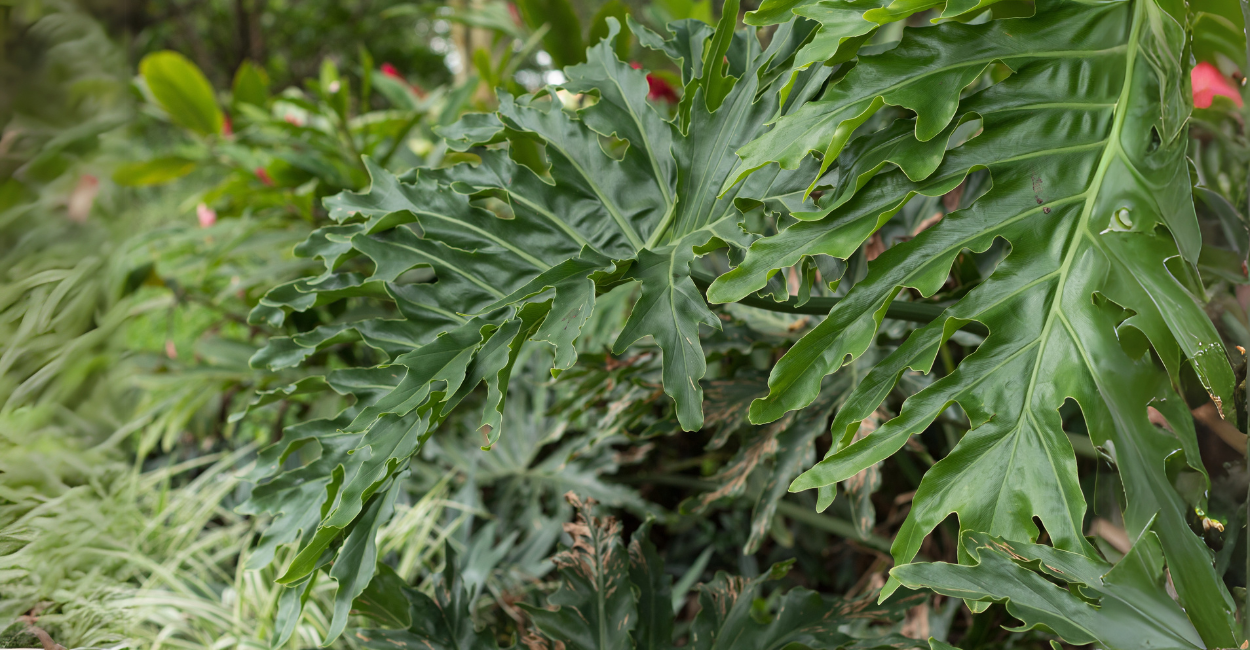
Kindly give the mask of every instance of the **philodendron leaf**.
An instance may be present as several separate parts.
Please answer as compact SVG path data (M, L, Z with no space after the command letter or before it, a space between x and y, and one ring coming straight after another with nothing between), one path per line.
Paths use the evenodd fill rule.
M771 132L742 149L741 171L733 181L770 162L779 162L783 168L794 169L812 150L823 155L822 171L833 162L856 128L886 104L905 107L917 113L916 138L925 143L944 130L959 105L960 93L997 62L1016 70L1034 60L1058 57L1097 56L1109 38L1115 39L1114 27L1104 22L1055 20L1052 12L1040 11L1037 20L992 21L982 25L947 23L932 29L911 30L897 47L879 56L861 58L859 64L817 100L806 104L792 115L782 117ZM941 3L903 3L932 6ZM873 8L865 4L859 11Z
M255 486L248 500L236 509L241 514L255 515L267 514L273 519L248 559L247 569L262 569L271 562L279 546L297 541L302 545L310 542L321 519L322 506L328 498L327 492L334 480L334 470L349 458L349 453L362 437L358 434L343 434L338 430L348 422L341 420L314 420L286 428L282 440L262 451L251 474L245 477L252 480L269 479ZM316 458L301 467L285 471L279 471L291 455L317 449Z
M372 184L367 192L339 194L325 201L334 224L317 230L295 252L324 260L325 273L277 287L263 298L252 320L280 326L289 311L300 312L345 299L392 301L403 317L342 323L272 340L252 361L275 370L299 364L319 349L357 336L390 358L377 377L351 384L341 370L327 380L330 386L367 395L338 433L323 437L346 448L294 472L291 490L301 496L298 504L252 500L246 508L276 513L281 525L267 536L255 562L268 562L276 545L298 541L300 550L282 580L290 584L302 579L361 516L369 497L399 470L451 408L483 381L489 387L482 423L490 426L489 446L505 432L503 401L516 352L525 339L547 341L556 348L555 372L571 367L576 358L574 343L593 309L598 283L641 282L643 297L618 341L619 348L647 335L663 350L666 391L676 399L682 425L695 430L702 424L700 379L705 369L698 328L719 326L688 274L696 249L714 241L740 241L734 195L716 196L736 159L733 152L763 130L765 119L777 112L776 95L760 87L762 72L782 66L778 52L792 51L803 38L788 25L779 30L765 52L754 37L734 38L730 58L748 65L740 80L717 77L724 101L713 111L700 99L703 75L690 79L691 100L684 129L666 120L648 104L646 75L618 59L612 48L618 26L609 19L609 36L588 50L585 63L567 69L568 90L598 95L598 102L576 113L567 112L549 92L515 98L501 92L498 114L471 118L472 128L449 128L481 161L440 170L421 170L402 181L366 158ZM542 175L516 162L503 146L516 136L542 142L551 167ZM629 141L622 158L610 156L598 144L606 136ZM430 268L436 282L403 282L406 273ZM373 263L370 276L343 268L354 257ZM484 196L502 200L506 216L492 211ZM257 491L260 498L286 484L277 479ZM770 196L768 188L751 186L752 195ZM707 42L716 35L706 30L698 37ZM664 42L648 32L648 43Z
M1039 545L1007 541L980 533L966 532L963 541L976 563L967 567L942 563L918 563L896 567L890 574L909 587L930 589L944 595L983 602L1004 602L1008 612L1025 623L1026 627L1043 626L1073 645L1095 644L1110 650L1135 650L1139 648L1197 649L1207 647L1186 614L1168 594L1160 543L1154 532L1148 530L1140 536L1131 551L1113 566L1102 560ZM1055 585L1055 581L1066 583L1068 589Z
M402 478L407 474L401 473L394 478L389 489L374 495L361 516L347 535L330 571L330 577L337 582L332 619L322 645L329 645L341 634L346 625L353 601L363 593L373 578L377 560L376 538L380 526L388 520L393 512L395 499L398 494Z
M673 647L673 609L670 603L671 577L665 573L663 561L648 538L652 522L648 519L632 536L627 555L621 539L620 522L611 517L599 518L592 515L593 500L582 501L570 493L565 497L578 508L577 521L565 525L565 531L573 538L575 546L554 556L561 578L559 590L548 599L554 610L522 605L542 635L527 638L527 648L554 648L606 650L667 650ZM691 625L686 647L702 650L781 650L792 648L823 650L925 647L922 642L891 635L873 638L855 638L839 629L857 623L896 622L905 611L927 600L925 593L899 594L878 605L873 596L853 601L828 598L807 589L795 588L776 598L776 607L762 615L759 608L767 584L786 575L793 560L773 565L765 574L751 579L718 572L711 582L699 585L700 610Z
M854 58L860 47L871 40L881 26L906 19L915 14L945 5L945 11L933 22L965 15L993 4L999 0L962 1L926 0L765 0L757 10L747 13L744 18L745 24L763 26L782 23L797 15L819 23L819 27L811 39L797 52L791 70L791 79L799 71L821 62L828 65L844 62ZM781 93L788 94L788 83Z
M613 517L600 518L592 514L595 503L593 499L583 501L571 492L564 497L578 510L575 522L564 524L564 530L573 540L572 547L554 556L553 561L560 571L561 587L548 599L554 611L521 604L540 631L547 637L563 644L569 650L632 650L631 633L638 622L637 605L630 583L630 558L621 539L620 521Z
M918 593L893 598L878 606L872 598L856 601L831 599L804 588L793 588L782 596L771 619L762 621L751 613L766 583L783 577L790 569L792 561L775 564L761 576L749 579L718 572L712 581L699 587L700 612L692 623L690 647L700 650L727 650L741 648L776 650L795 647L822 649L896 647L901 648L922 647L921 642L897 637L858 639L841 632L839 628L856 619L868 621L897 619L907 609L925 601L928 595Z
M363 593L353 601L352 610L382 624L387 628L400 629L412 626L413 619L409 610L408 586L403 580L389 565L379 562L376 567L375 576Z
M671 604L672 576L665 573L663 561L649 535L654 520L649 518L633 533L628 547L630 580L637 592L636 610L639 618L632 635L635 648L653 648L657 650L668 648L671 642L674 622L674 613Z
M353 635L366 647L392 650L408 648L415 650L492 650L498 646L489 630L477 630L471 616L474 594L466 587L460 573L456 554L448 543L445 553L445 568L441 579L436 585L433 598L408 585L386 564L377 564L378 575L353 604L355 610L389 627L356 630Z
M844 202L753 244L737 276L713 285L708 295L729 301L762 285L771 260L817 253L847 257L912 194L944 194L975 169L987 169L994 185L976 202L874 259L862 280L772 370L769 395L752 404L751 421L769 422L814 400L822 378L869 348L888 303L905 287L929 297L941 287L961 250L984 251L998 238L1012 249L986 281L969 292L875 367L837 413L830 456L793 482L794 491L842 482L894 453L953 403L960 404L974 427L924 478L892 549L898 565L911 561L927 533L954 512L962 527L1014 540L1036 540L1038 517L1057 549L1093 554L1081 532L1085 505L1077 480L1076 461L1056 410L1070 397L1080 406L1095 444L1114 450L1130 506L1125 519L1131 534L1140 535L1154 516L1181 603L1208 645L1233 645L1232 600L1212 569L1204 545L1184 523L1188 507L1168 482L1163 458L1182 449L1193 468L1202 473L1186 409L1170 385L1188 363L1231 420L1233 374L1211 321L1166 263L1186 274L1201 248L1185 155L1188 91L1182 80L1186 20L1152 0L1098 5L1039 1L1035 17L969 25L950 23L908 33L894 50L862 59L848 76L798 113L831 128L864 115L881 98L917 111L912 147L921 147L960 119L980 119L982 132L954 149L924 179L911 178L906 167L880 172ZM899 416L852 444L858 423L872 414L907 368L927 371L946 338L969 321L982 322L991 335L949 374L907 400ZM1006 80L961 100L958 93L994 60L1015 70ZM811 142L798 121L785 119L753 148L776 152L770 141ZM1166 414L1177 435L1161 434L1146 418L1148 404ZM841 169L864 169L853 160L839 160Z
M795 69L803 68L821 60L829 64L843 62L853 57L860 46L869 40L881 26L909 18L915 14L939 7L943 8L941 14L933 19L934 23L955 18L969 17L1000 0L764 0L757 10L747 13L744 19L745 24L763 26L785 22L795 14L817 21L821 26L810 41L803 46L794 62Z

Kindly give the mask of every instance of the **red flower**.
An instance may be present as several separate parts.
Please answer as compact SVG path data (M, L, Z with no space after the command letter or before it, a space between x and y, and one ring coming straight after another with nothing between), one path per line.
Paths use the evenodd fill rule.
M223 115L223 134L226 136L233 136L232 124L231 120L228 114Z
M647 74L646 79L648 83L648 99L654 101L662 100L672 103L677 103L679 100L677 93L669 83L663 79L651 74ZM637 62L631 62L630 64L633 69L641 69L641 64Z
M647 75L647 79L649 88L648 98L652 100L663 100L667 102L674 103L678 102L679 98L676 92L668 82L653 75Z
M254 171L255 174L260 181L267 186L274 188L275 184L273 180L267 172L264 167L257 167Z
M398 80L404 83L420 98L424 99L426 95L425 91L417 85L408 82L397 69L396 67L389 63L383 63L380 67L381 72L387 76Z
M1237 107L1243 107L1243 101L1240 94L1215 66L1203 61L1191 70L1191 78L1194 107L1199 108L1209 108L1212 104L1215 96L1220 95L1230 98Z

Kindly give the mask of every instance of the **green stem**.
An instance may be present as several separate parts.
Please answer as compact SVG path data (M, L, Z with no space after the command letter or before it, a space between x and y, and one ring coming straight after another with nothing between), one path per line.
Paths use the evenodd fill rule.
M405 140L409 132L413 129L424 115L419 111L414 111L413 115L403 126L397 133L394 140L384 155L379 160L379 167L386 168L391 159Z
M876 535L870 534L865 537L861 537L851 522L835 517L816 512L810 508L791 502L782 500L777 503L778 512L797 521L847 539L854 540L864 545L884 553L890 553L890 541Z
M349 120L347 116L336 111L332 108L332 112L337 118L335 122L337 129L348 147L351 159L368 175L368 169L362 158L362 153L357 146L350 129Z
M661 222L652 233L642 248L651 249L656 247L662 240L673 221L676 211L676 204L670 203L666 212Z
M781 302L751 294L737 302L739 304L775 312L826 316L840 300L838 298L814 297L800 305L794 296ZM935 304L900 301L893 301L887 309L885 318L923 323L929 323L941 316L947 307ZM691 276L696 285L704 292L715 278L703 271L692 269ZM963 329L981 336L988 336L989 332L981 323L973 322L966 325Z

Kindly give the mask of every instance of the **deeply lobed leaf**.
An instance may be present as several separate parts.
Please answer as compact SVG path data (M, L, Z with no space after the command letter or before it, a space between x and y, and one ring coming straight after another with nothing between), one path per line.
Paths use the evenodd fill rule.
M762 285L771 270L817 253L846 258L914 194L943 195L976 169L988 169L994 185L972 205L879 256L861 281L772 370L769 395L752 404L751 421L769 422L814 400L821 378L867 349L890 302L905 288L929 297L941 287L961 250L983 251L1001 237L1012 250L988 278L876 366L836 416L831 454L790 486L795 490L833 485L888 457L955 402L969 415L974 429L926 475L892 550L899 564L912 560L926 534L950 513L957 513L963 530L982 530L1014 540L1037 539L1036 515L1059 550L1094 555L1081 531L1084 506L1072 451L1056 411L1068 397L1079 403L1095 444L1111 450L1125 480L1130 531L1137 536L1157 514L1160 539L1186 610L1207 643L1233 643L1232 602L1207 561L1205 547L1183 522L1188 507L1166 478L1162 459L1182 449L1194 469L1202 472L1186 409L1172 387L1187 362L1229 416L1233 377L1217 333L1182 281L1188 277L1200 246L1185 155L1186 91L1179 71L1185 40L1183 9L1144 0L1099 6L1039 2L1036 16L974 25L948 24L909 33L894 50L862 59L846 77L742 152L746 169L772 159L795 165L811 142L828 142L826 164L840 151L852 128L884 102L916 111L915 122L874 140L893 142L890 157L867 143L838 160L844 191L830 207L754 244L739 268L715 282L708 295L718 301L736 300ZM851 441L858 423L873 413L905 369L927 371L948 336L971 320L988 327L990 336L951 373L906 401L901 414L861 440ZM980 120L981 133L943 154L933 171L910 169L904 152L914 157L960 120ZM1014 71L1008 79L964 99L960 92L997 61ZM1148 403L1168 415L1177 437L1162 433L1146 420ZM1151 345L1163 366L1158 368L1147 351ZM880 172L863 183L863 170Z

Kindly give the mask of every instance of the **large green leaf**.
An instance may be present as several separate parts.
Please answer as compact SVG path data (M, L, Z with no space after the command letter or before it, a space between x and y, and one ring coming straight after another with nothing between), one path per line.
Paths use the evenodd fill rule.
M1095 643L1110 650L1134 650L1140 648L1207 648L1180 606L1168 595L1159 540L1151 530L1141 536L1128 554L1113 566L1102 560L1034 544L1007 541L979 533L965 533L964 543L977 563L969 567L940 563L918 563L895 568L890 574L912 588L929 588L941 594L976 601L1006 602L1007 611L1030 627L1043 626L1070 643L1079 645ZM1066 583L1067 590L1053 583L1052 579Z
M481 163L438 170L421 170L400 180L366 158L372 181L369 191L331 196L325 204L336 224L317 229L295 252L325 261L325 273L271 289L250 320L281 326L288 315L343 300L390 301L400 314L323 326L288 337L275 337L251 361L274 370L301 364L316 351L358 335L387 360L359 377L340 370L326 378L328 386L368 397L333 425L342 431L321 434L345 446L343 451L264 482L258 494L287 488L300 495L299 508L273 498L249 503L248 510L282 515L257 562L269 562L275 546L297 541L299 551L280 581L298 585L359 519L373 493L404 465L456 403L485 381L487 396L482 423L491 427L487 447L505 433L504 404L512 364L523 340L549 341L556 349L554 370L568 369L577 358L573 343L592 311L597 290L627 281L641 281L642 295L616 345L623 346L650 335L664 351L666 390L676 400L682 424L695 430L702 424L700 379L705 365L698 326L719 327L688 274L697 247L713 241L742 239L732 196L715 196L735 162L734 151L760 131L776 107L773 95L759 96L759 75L796 36L788 25L765 52L752 36L734 40L751 67L715 112L696 100L686 132L664 119L646 101L646 74L621 62L611 50L617 24L610 20L611 36L587 51L586 63L567 69L567 88L600 97L588 108L571 114L550 94L517 98L501 93L498 113L446 132L464 138ZM512 148L486 148L479 143L514 143L539 141L551 169L538 171L515 162ZM599 145L608 136L628 141L624 154L615 158ZM485 207L485 196L506 201L506 220ZM406 281L422 268L431 270L434 281ZM266 462L254 475L272 474L281 462Z
M362 514L346 537L329 573L336 582L333 616L322 645L329 645L343 632L354 600L364 592L373 579L378 555L376 541L379 528L393 515L394 503L405 475L401 474L394 479L388 490L374 495Z
M926 475L893 548L896 563L911 561L926 534L951 513L958 513L961 527L1021 541L1037 539L1036 515L1057 548L1074 553L1093 553L1081 533L1085 505L1077 480L1075 458L1056 411L1068 397L1079 403L1095 444L1111 450L1125 481L1130 532L1137 536L1157 513L1158 531L1182 604L1207 643L1233 645L1232 601L1211 568L1205 545L1184 524L1188 507L1168 482L1163 459L1178 450L1201 472L1184 405L1171 387L1184 363L1190 365L1231 419L1232 374L1217 333L1186 286L1201 247L1184 153L1188 100L1182 67L1185 39L1183 8L1142 0L1098 5L1039 3L1036 17L910 30L895 49L863 58L845 78L743 152L746 169L773 159L796 165L810 142L828 142L826 164L842 147L845 131L886 102L915 110L909 148L922 148L961 120L980 120L981 133L950 151L933 171L917 175L902 161L863 184L858 170L884 169L875 147L862 147L858 159L839 159L839 168L856 176L854 195L754 245L737 271L713 284L708 295L718 301L735 300L762 286L772 268L818 253L846 258L913 194L942 195L975 169L987 169L994 184L976 203L877 257L864 278L772 370L769 395L752 404L751 421L768 422L815 399L821 378L867 349L889 304L904 286L930 296L946 281L952 262L962 250L983 251L1001 237L1012 249L991 276L876 366L837 415L832 455L794 482L794 490L833 485L892 455L954 402L968 413L974 429ZM980 321L992 333L948 375L906 401L900 416L851 444L857 423L872 414L905 369L928 370L945 339L968 321ZM997 60L1015 72L1006 80L962 100L959 94ZM1146 418L1148 403L1167 414L1178 436L1159 432ZM791 142L802 146L783 156L772 155Z
M576 358L572 344L593 308L596 288L626 281L641 281L643 295L617 342L618 350L648 335L663 349L667 392L676 400L682 426L696 430L702 423L700 380L705 368L698 327L719 327L689 275L689 264L708 242L742 240L733 194L717 195L736 159L732 153L761 131L767 118L776 112L775 93L761 93L760 78L794 50L803 37L788 24L774 37L769 50L761 51L755 37L736 36L730 59L746 63L740 81L718 82L728 93L714 112L702 100L702 78L691 79L692 103L683 128L662 118L648 102L645 73L619 61L611 47L618 26L610 19L611 36L588 50L586 63L566 69L568 90L597 95L599 100L573 114L548 93L515 98L501 92L499 112L447 131L474 149L481 163L419 172L402 181L366 160L373 182L368 192L340 194L325 201L331 217L341 224L318 229L297 253L326 261L325 274L272 289L252 316L254 321L282 324L288 311L303 311L352 296L393 300L406 320L378 320L340 325L272 342L253 361L273 368L294 364L354 331L404 366L419 360L403 347L423 345L454 349L465 364L504 332L522 305L551 301L550 312L516 335L556 345L556 371L570 367ZM358 415L350 430L363 431L385 412L403 415L423 399L423 382L448 378L411 372L394 393ZM539 173L515 161L511 148L482 148L479 143L540 141L550 168ZM396 282L410 269L430 267L438 282L406 284ZM508 204L506 220L478 205L483 196L500 197ZM341 270L342 264L361 255L373 263L372 275ZM629 142L622 156L613 157L599 145L608 136ZM478 384L471 376L444 391L449 398ZM506 363L491 372L506 384ZM757 183L744 186L760 196L769 193ZM648 32L650 44L665 42Z
M843 648L907 648L924 647L924 642L891 635L875 638L857 639L839 630L850 621L896 620L908 609L924 602L928 595L921 593L900 594L880 604L874 603L872 597L859 600L832 599L803 588L791 589L779 598L776 611L768 620L761 620L750 613L760 599L765 585L786 575L793 561L776 564L759 576L749 579L718 572L712 581L699 587L700 612L692 623L690 647L702 650L725 650L740 648L758 648L762 650L782 650L786 648L805 648L831 650Z
M638 621L633 632L634 646L638 648L666 648L670 644L673 632L674 615L671 603L672 577L664 572L662 558L648 536L654 519L648 519L633 533L628 547L630 580L637 592L636 608L638 615Z
M1178 458L1202 473L1192 426L1176 388L1187 364L1231 418L1233 376L1216 332L1195 300L1202 292L1194 267L1201 247L1184 153L1187 112L1185 9L1167 0L1126 0L1093 4L1040 1L1034 18L992 20L983 1L948 1L940 18L970 20L886 30L905 35L899 44L857 51L882 25L936 7L929 2L767 2L750 21L780 24L764 49L751 31L734 33L735 2L716 29L693 20L674 23L663 37L630 20L641 45L666 54L682 71L683 97L672 118L647 102L647 74L622 62L613 51L618 25L566 70L563 86L517 97L501 92L496 113L471 116L442 130L467 163L395 176L366 158L372 187L325 200L334 224L316 230L296 253L324 261L325 273L274 288L250 318L277 328L308 310L346 315L329 325L276 337L252 361L273 370L296 366L330 346L359 338L376 351L374 368L334 371L323 385L361 399L346 414L264 452L255 476L268 477L245 508L275 515L275 528L262 542L262 562L281 543L300 547L283 578L290 594L304 593L313 573L344 552L385 487L453 408L484 383L486 448L507 437L505 398L517 353L528 339L554 347L553 374L571 368L599 294L621 285L638 284L637 298L613 347L618 354L641 340L660 347L663 385L682 429L702 427L708 331L724 327L704 300L689 267L709 251L728 246L732 269L705 289L711 302L761 301L756 292L785 293L776 270L792 267L804 277L791 307L808 303L818 260L848 259L913 197L946 195L974 174L992 184L976 201L873 260L829 313L775 365L766 396L750 405L750 421L769 424L721 477L734 495L759 458L775 460L753 519L752 542L758 544L784 485L806 460L829 405L811 408L826 377L848 362L863 362L899 292L932 297L946 282L956 256L1004 241L1011 250L983 283L957 297L937 321L915 331L840 400L829 457L793 483L792 489L821 488L820 505L828 506L835 485L886 459L955 403L967 413L974 428L925 476L893 549L897 564L911 562L928 532L954 512L962 527L1019 542L1037 540L1039 520L1059 552L1095 558L1081 528L1085 510L1072 449L1056 411L1069 398L1079 405L1094 441L1120 469L1127 498L1125 525L1137 539L1153 529L1188 618L1207 645L1233 645L1232 602L1186 519L1194 507L1173 488L1165 459ZM660 643L672 622L661 615L665 582L614 561L567 579L559 612L534 611L566 646L613 647ZM727 647L749 637L762 648L789 638L820 648L844 643L805 616L829 605L810 592L792 591L773 622L713 617L751 601L717 601L750 585L726 580L709 585L699 647ZM860 423L873 415L907 369L928 371L945 341L963 326L989 335L949 373L909 399L898 417L856 440ZM336 577L353 595L369 571L359 542ZM310 464L279 474L286 458L315 439L323 450ZM748 234L738 222L760 205L773 221ZM606 532L592 544L601 556L624 553ZM1166 415L1175 434L1157 428L1145 417L1148 404ZM613 585L590 604L586 584ZM282 606L298 614L298 597L286 595ZM567 460L563 445L550 463Z
M433 598L408 585L385 564L377 564L378 575L352 604L354 609L390 627L357 630L353 635L368 648L431 650L488 650L499 647L490 632L476 628L471 615L476 586L466 584L457 561L457 555L449 543L445 548L445 566L441 579L436 584Z
M333 479L333 470L348 459L348 452L354 448L361 438L360 434L343 434L337 430L348 423L348 419L331 420L314 420L287 428L281 441L263 451L248 478L255 480L271 477L253 489L249 499L237 509L240 513L252 515L268 514L273 519L249 559L248 569L262 568L271 562L278 547L296 541L307 543L314 533L321 518L322 505L327 499L327 490ZM293 453L303 455L314 448L317 455L301 467L287 471L279 471Z
M872 39L881 26L906 19L917 13L944 6L944 12L933 21L971 15L999 0L983 0L979 2L964 0L945 2L941 0L766 0L755 10L745 15L745 22L750 25L765 26L784 22L796 15L816 21L820 26L796 55L792 68L792 75L819 62L830 65L853 59L860 47Z

